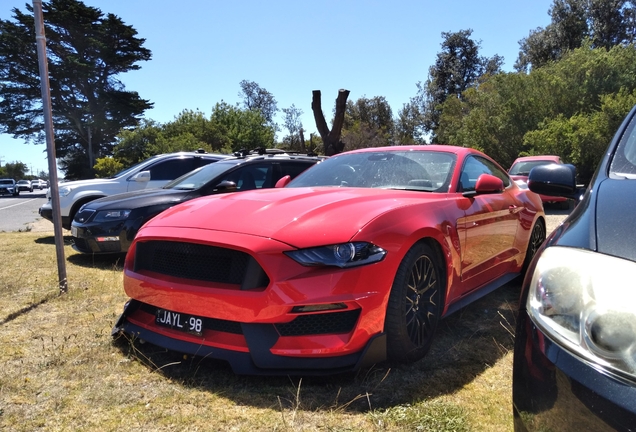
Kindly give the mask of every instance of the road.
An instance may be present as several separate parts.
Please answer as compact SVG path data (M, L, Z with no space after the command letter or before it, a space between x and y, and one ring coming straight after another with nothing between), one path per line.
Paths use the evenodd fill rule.
M47 201L45 194L46 190L27 192L22 191L19 196L15 197L7 195L0 196L0 232L27 230L31 224L41 219L37 210Z

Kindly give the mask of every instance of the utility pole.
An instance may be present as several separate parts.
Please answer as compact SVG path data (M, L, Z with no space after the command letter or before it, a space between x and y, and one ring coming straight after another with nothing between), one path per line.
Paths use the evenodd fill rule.
M52 110L50 94L48 64L46 50L46 40L44 32L44 22L42 8L42 0L32 0L34 12L36 40L40 75L44 114L50 184L50 193L52 201L52 210L54 229L54 234L56 250L60 293L66 293L68 289L68 285L65 262L64 246L61 219L59 194L53 125L52 120Z

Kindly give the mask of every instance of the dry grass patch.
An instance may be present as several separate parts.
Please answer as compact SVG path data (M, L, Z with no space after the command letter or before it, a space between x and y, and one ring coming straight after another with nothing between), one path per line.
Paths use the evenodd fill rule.
M79 255L67 244L65 248L69 288L67 294L59 296L54 243L50 233L0 233L0 249L6 261L0 280L0 428L13 431L54 430L124 430L348 431L508 431L512 429L510 384L513 314L519 292L518 285L511 284L442 321L439 333L428 356L415 364L392 367L384 365L357 373L318 378L306 377L236 377L226 363L180 355L123 338L113 341L110 331L126 300L122 285L122 257L94 257Z

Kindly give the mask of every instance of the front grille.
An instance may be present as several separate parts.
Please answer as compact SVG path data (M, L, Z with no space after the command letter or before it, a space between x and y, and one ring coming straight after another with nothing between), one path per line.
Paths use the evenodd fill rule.
M193 243L166 241L149 241L137 243L134 268L135 272L148 271L173 277L187 279L226 284L240 285L242 290L263 289L269 284L269 279L260 265L249 254L235 250Z
M75 221L82 223L87 222L91 216L95 213L95 210L87 210L86 209L78 211L74 218Z
M75 237L74 236L73 240L75 247L81 252L88 253L92 252L92 251L87 242L86 239Z
M296 336L326 334L338 334L350 332L354 327L360 314L360 309L356 309L348 311L325 313L299 316L289 323L279 324L275 324L276 328L281 336Z

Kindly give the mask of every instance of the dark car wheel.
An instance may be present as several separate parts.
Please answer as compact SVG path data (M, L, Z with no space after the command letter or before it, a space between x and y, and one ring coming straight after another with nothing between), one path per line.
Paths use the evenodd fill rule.
M546 238L546 231L545 226L542 220L537 220L532 230L525 257L522 270L522 276L524 276L529 266L537 251L542 244Z
M443 286L439 261L431 247L423 243L418 243L411 248L404 258L399 267L395 277L388 302L385 329L387 336L387 353L389 360L400 362L411 362L421 359L429 349L443 309L442 298L442 290Z

